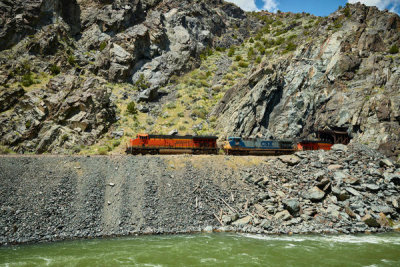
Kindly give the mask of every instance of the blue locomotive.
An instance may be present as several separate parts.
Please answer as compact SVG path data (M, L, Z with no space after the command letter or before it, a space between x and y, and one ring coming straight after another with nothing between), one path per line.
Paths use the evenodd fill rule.
M229 137L227 142L225 143L224 148L225 153L229 155L255 155L266 154L264 155L273 154L288 154L293 153L296 149L296 145L293 141L277 140L272 140L261 138L251 138L233 137Z

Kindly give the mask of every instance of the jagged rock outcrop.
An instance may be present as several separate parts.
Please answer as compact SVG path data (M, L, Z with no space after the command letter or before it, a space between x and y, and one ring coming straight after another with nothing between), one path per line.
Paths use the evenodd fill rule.
M37 29L50 24L56 23L61 20L65 21L69 28L71 34L74 35L80 32L80 8L76 1L77 0L37 0L33 1L17 0L5 0L0 3L0 23L2 26L0 29L0 51L6 49L7 49L16 44L25 37L36 33Z
M73 75L59 75L49 81L46 87L34 91L28 92L16 103L10 100L15 94L24 94L23 90L4 90L9 93L1 94L0 100L5 95L14 106L10 105L6 107L6 111L0 115L0 137L4 145L11 146L18 152L33 152L37 153L50 152L66 152L73 149L78 145L89 145L94 143L108 128L116 119L114 107L110 99L111 91L104 83L97 78L91 78L83 79Z
M353 141L368 144L375 148L383 148L387 154L400 154L400 107L399 103L400 91L400 58L387 53L391 45L400 44L400 18L396 14L380 11L376 8L358 4L350 5L348 17L340 10L332 14L323 25L314 31L312 38L302 43L292 55L271 60L263 63L246 79L228 91L212 114L220 117L219 121L227 135L251 136L259 135L276 138L308 137L318 129L345 129L353 137ZM336 30L330 30L329 23L336 23L341 23Z

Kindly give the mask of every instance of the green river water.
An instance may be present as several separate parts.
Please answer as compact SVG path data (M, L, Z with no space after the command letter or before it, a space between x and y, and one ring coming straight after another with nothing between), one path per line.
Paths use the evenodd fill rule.
M150 236L61 242L46 244L25 245L0 248L0 266L400 266L400 233L374 235L304 236L266 236L234 234L207 234L164 236Z

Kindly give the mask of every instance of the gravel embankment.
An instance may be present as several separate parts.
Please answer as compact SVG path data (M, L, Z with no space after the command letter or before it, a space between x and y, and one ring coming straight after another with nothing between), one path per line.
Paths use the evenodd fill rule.
M196 232L206 230L240 231L272 234L277 233L364 232L391 231L399 219L400 185L400 169L376 152L360 146L356 146L328 152L322 151L300 152L292 156L270 157L199 156L182 155L170 156L102 156L88 157L66 156L14 156L0 157L0 245L7 244L122 235Z

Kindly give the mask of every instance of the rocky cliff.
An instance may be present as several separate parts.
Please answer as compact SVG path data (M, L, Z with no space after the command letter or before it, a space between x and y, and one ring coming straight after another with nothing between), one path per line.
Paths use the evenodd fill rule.
M199 61L199 56L206 48L215 46L228 47L239 42L248 36L249 21L244 12L235 6L218 0L208 1L181 1L141 0L95 1L34 0L30 1L1 1L0 6L0 16L2 27L0 31L0 100L1 106L0 125L1 142L19 152L67 152L77 145L92 145L117 120L115 106L111 100L110 83L124 82L138 85L138 95L134 98L146 101L157 99L159 87L167 83L172 75L178 75L196 67ZM228 37L233 34L238 37L234 40Z
M230 135L259 136L274 138L313 138L317 129L346 130L354 141L379 149L396 158L400 150L400 59L398 51L400 44L400 19L398 15L359 4L347 5L327 17L316 17L309 14L255 12L247 14L234 5L217 0L200 1L152 0L121 0L115 1L93 0L64 1L60 0L34 0L28 1L3 1L0 5L0 18L3 26L0 30L0 138L2 145L17 152L54 153L80 152L93 153L112 151L121 153L125 140L140 131L163 133L176 130L183 134L217 134L223 137Z
M347 131L355 142L361 142L384 150L388 153L399 154L400 146L400 102L400 58L398 53L388 53L391 47L400 46L400 18L395 14L380 11L376 8L358 4L341 9L318 22L318 26L299 30L297 34L305 36L292 42L297 46L292 53L271 56L253 69L245 79L230 89L214 110L214 114L218 114L225 133L246 136L255 136L259 135L278 138L308 137L319 129L339 129Z

